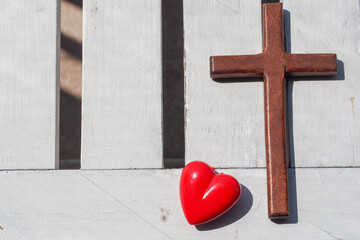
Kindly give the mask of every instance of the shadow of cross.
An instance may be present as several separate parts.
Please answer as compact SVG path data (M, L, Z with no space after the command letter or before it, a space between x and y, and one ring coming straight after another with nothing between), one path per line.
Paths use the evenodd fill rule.
M210 57L210 72L211 78L215 79L219 82L225 82L225 78L244 77L263 77L264 84L265 118L265 134L267 175L268 199L268 214L270 219L286 218L289 216L288 195L287 165L286 118L286 81L285 76L316 76L337 75L337 63L336 54L291 54L284 51L283 23L282 16L283 7L282 3L263 3L263 53L255 55L227 56L214 56Z

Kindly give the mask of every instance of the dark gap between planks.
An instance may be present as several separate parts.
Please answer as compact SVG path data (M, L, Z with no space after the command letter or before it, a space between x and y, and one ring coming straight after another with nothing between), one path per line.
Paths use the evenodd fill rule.
M59 147L60 150L59 169L80 169L81 161L80 163L81 141L81 97L72 95L65 89L60 89L60 128L59 132L60 136ZM67 69L65 64L66 58L72 58L82 62L82 43L63 33L61 33L60 46L62 51L69 55L68 57L60 58L60 69L65 70L69 76L75 73L73 69ZM83 0L62 0L60 4L67 2L72 3L74 6L82 8L83 4ZM74 82L69 84L74 86ZM71 83L74 79L72 77ZM62 25L64 23L60 21ZM72 17L68 15L67 17ZM81 77L81 75L77 77Z
M179 168L184 167L185 163L184 157L185 155L184 117L184 73L183 60L184 54L183 31L183 0L175 0L171 1L167 0L162 0L162 44L163 90L163 162L164 168Z

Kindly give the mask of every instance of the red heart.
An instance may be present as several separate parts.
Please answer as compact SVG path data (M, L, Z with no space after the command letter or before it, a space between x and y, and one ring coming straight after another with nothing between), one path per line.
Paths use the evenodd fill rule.
M218 217L227 211L233 206L234 206L239 199L241 194L241 188L238 182L234 177L222 173L218 174L215 172L215 168L211 168L208 164L200 161L194 161L185 166L182 172L180 182L180 197L183 210L187 221L192 225L204 223L212 220Z

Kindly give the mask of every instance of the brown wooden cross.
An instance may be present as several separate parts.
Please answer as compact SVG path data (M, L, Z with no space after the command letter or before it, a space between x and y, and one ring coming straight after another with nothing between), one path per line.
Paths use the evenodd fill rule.
M268 205L268 210L269 218L273 219L280 218L285 218L289 217L288 196L287 164L286 117L286 81L285 76L314 76L337 75L337 61L336 54L292 54L284 52L283 24L282 11L283 7L281 3L265 3L263 6L263 53L255 55L227 56L216 56L210 57L210 70L211 78L216 79L221 82L224 78L247 77L263 77L264 85L265 117L265 134L267 169Z

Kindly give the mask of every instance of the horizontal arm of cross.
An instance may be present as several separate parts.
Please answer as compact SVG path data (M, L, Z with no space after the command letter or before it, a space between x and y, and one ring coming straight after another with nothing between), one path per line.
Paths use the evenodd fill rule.
M262 77L263 75L264 64L263 61L263 54L259 54L255 55L250 55L228 56L216 56L210 57L210 70L211 78L215 79L218 78L224 78L247 77Z
M210 68L211 78L215 79L222 78L260 77L262 77L264 72L264 58L263 54L259 54L255 55L245 55L223 56L214 56L210 57ZM285 53L285 74L288 76L323 76L336 75L337 71L337 60L336 54L295 54Z
M287 76L322 76L337 75L337 58L336 54L293 54L285 53L285 71Z

